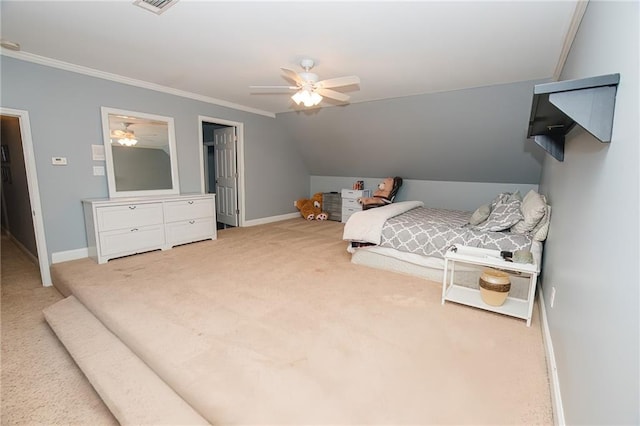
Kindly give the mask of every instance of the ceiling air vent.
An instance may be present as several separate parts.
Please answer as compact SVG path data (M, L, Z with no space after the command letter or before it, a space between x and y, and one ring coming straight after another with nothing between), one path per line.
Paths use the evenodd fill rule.
M136 0L132 3L134 4L159 15L168 9L179 0Z

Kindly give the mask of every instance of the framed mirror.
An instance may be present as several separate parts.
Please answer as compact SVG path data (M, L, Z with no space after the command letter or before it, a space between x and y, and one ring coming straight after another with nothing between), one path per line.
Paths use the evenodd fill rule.
M150 114L111 108L101 107L107 179L108 179L109 198L179 194L179 189L174 123L173 118Z

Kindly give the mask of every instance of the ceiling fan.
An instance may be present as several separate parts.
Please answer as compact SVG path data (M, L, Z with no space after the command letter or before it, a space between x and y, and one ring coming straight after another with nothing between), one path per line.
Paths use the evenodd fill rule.
M123 129L119 129L111 130L110 135L111 139L116 139L121 145L128 146L132 146L136 145L138 141L133 130L128 127L134 123L122 123Z
M332 89L338 87L353 85L359 85L360 81L359 77L353 75L349 76L333 78L319 81L319 78L317 74L310 72L314 65L313 59L302 59L300 65L305 71L299 73L286 68L281 68L286 79L294 83L296 86L249 86L253 89L277 89L296 90L296 93L291 97L298 106L301 103L307 107L318 105L322 100L325 97L337 100L341 102L349 102L350 96Z

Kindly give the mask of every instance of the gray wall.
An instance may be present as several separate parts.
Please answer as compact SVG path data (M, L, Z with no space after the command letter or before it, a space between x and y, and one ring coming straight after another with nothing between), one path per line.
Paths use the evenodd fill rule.
M639 229L639 89L638 81L639 39L639 2L597 2L593 1L589 4L560 79L570 79L617 73L621 74L616 101L613 133L610 145L600 143L582 129L573 130L567 139L564 163L546 156L539 190L547 195L552 208L551 226L544 253L543 289L567 424L640 424L639 359ZM552 287L556 288L555 306L550 308L549 299Z
M108 197L106 176L92 176L92 166L105 164L91 160L91 144L102 144L102 129L100 107L104 106L173 117L175 124L180 187L182 192L201 192L200 181L198 115L244 123L246 220L250 220L295 212L291 201L309 192L308 172L296 149L276 119L235 110L194 100L105 80L2 56L0 63L2 99L2 106L29 111L45 229L49 253L83 248L87 245L80 199ZM51 166L51 159L54 155L68 157L68 166Z
M2 212L3 216L2 221L3 226L33 257L37 259L37 251L28 190L27 179L19 119L16 117L2 116L0 131L0 140L3 145L7 145L9 154L9 162L1 165L8 168L5 173L10 174L10 181L2 182L2 198L3 207Z
M538 184L544 155L542 150L526 138L534 81L523 82L355 104L347 106L278 114L278 118L298 145L311 176L399 176L415 180Z
M518 184L462 182L427 181L403 179L403 184L396 197L396 201L416 200L423 201L427 207L473 211L481 205L491 201L498 193L519 191L523 197L530 189L538 190L538 185L528 184ZM339 192L344 188L352 188L353 183L358 180L364 180L364 189L376 190L378 185L384 178L341 177L319 176L311 176L311 194L318 192Z

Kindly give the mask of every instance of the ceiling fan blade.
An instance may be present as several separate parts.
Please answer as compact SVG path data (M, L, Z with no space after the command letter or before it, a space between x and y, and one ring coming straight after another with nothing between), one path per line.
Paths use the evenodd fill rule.
M344 76L346 77L341 77L324 80L317 83L318 86L324 88L330 88L351 85L359 85L360 81L359 77L355 76Z
M249 86L249 88L254 89L273 89L292 90L296 90L299 88L296 86L292 86L264 85L255 85L253 86Z
M350 98L350 96L343 93L339 92L329 89L323 88L318 88L317 93L324 97L331 98L340 101L344 102L348 102Z
M286 78L296 83L297 84L302 85L305 83L299 75L295 71L285 68L281 68L282 72L284 73Z

